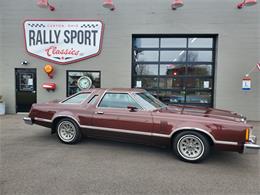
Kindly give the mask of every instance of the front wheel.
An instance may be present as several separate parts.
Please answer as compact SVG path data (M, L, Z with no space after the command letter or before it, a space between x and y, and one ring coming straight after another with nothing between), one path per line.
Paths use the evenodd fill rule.
M189 131L185 131L180 133L174 138L173 143L173 149L177 157L182 160L188 162L198 162L203 160L209 155L210 151L210 146L209 142L205 136L197 132Z
M82 134L78 126L73 120L69 119L66 118L59 121L56 128L58 137L63 143L69 144L73 144L77 143L81 140L82 136Z

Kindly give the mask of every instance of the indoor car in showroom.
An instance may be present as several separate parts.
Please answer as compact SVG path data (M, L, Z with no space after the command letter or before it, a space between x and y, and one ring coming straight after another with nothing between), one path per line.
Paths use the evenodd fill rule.
M256 137L252 133L252 126L247 123L245 117L234 112L210 108L187 106L180 105L172 106L168 106L161 102L146 91L142 89L101 89L96 88L77 93L61 101L56 101L40 104L33 104L28 117L23 118L26 124L35 124L51 128L53 133L56 133L61 142L68 144L73 144L79 142L83 136L146 144L160 146L170 146L179 159L189 162L197 162L206 158L213 147L218 150L235 151L241 153L258 153L260 146L256 144Z

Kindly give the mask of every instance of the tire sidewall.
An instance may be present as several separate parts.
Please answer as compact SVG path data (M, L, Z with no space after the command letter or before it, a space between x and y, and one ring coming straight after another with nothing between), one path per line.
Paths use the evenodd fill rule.
M73 144L77 143L81 140L82 136L82 134L79 127L75 121L71 119L67 118L63 119L62 119L57 123L56 128L56 132L59 139L62 143L69 144ZM63 122L67 122L66 121L71 123L71 125L72 123L75 129L75 135L73 139L68 141L63 140L60 136L59 129L58 129L61 123L62 124Z
M173 150L176 156L183 161L188 162L194 163L203 161L203 160L207 158L210 152L210 146L209 142L205 136L198 132L192 131L184 131L180 133L176 135L176 136L173 140L172 144ZM184 137L188 135L194 136L198 138L199 138L200 141L202 145L203 149L202 154L198 157L200 158L192 159L188 159L184 157L183 156L180 152L178 148L178 142Z

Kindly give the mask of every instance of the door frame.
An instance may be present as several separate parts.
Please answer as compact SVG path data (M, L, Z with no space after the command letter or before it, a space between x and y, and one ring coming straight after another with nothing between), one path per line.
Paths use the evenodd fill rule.
M37 69L35 68L15 68L14 72L15 80L15 112L18 113L17 108L17 89L18 91L17 86L18 88L17 83L17 71L20 70L34 70L35 72L35 82L34 80L35 84L35 103L37 103Z

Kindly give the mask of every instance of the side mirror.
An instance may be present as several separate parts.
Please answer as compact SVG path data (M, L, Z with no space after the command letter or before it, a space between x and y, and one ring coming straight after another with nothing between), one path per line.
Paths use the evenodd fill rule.
M127 108L130 112L135 112L138 108L134 106L130 105L128 105Z

